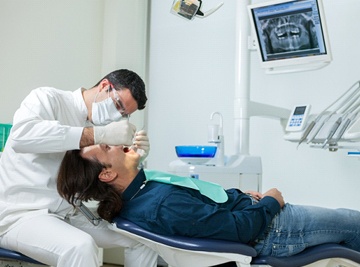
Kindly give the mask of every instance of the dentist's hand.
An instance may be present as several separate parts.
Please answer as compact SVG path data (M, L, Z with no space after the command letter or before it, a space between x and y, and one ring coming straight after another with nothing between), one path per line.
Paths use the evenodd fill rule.
M141 153L141 161L143 161L148 155L150 150L150 146L149 139L145 130L140 130L140 131L136 133L134 138L133 145L138 149L144 150L143 151L143 153Z
M126 145L130 146L135 133L136 127L127 120L119 120L121 121L111 123L107 125L103 126L94 126L94 144L100 144L102 143L110 145Z

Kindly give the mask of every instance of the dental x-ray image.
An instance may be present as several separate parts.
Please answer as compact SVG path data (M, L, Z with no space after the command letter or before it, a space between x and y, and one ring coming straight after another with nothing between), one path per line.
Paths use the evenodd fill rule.
M261 20L262 33L265 44L266 53L270 58L272 54L286 53L293 52L300 52L303 50L319 49L318 39L316 35L315 24L312 17L312 11L287 15L278 17L274 17Z

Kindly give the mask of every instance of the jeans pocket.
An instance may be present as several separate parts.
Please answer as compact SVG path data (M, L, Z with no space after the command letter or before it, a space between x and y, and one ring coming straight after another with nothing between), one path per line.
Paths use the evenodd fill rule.
M272 245L272 249L271 256L278 257L286 257L291 256L297 254L301 252L307 248L307 246L305 243L291 244L285 244L273 243Z

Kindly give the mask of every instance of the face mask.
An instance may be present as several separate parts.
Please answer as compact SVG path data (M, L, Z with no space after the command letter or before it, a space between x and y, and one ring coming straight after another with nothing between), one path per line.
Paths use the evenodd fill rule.
M122 117L120 113L117 109L111 97L110 96L106 99L102 101L97 103L95 101L97 96L96 94L94 102L92 105L92 121L94 125L106 125L114 121L119 121Z

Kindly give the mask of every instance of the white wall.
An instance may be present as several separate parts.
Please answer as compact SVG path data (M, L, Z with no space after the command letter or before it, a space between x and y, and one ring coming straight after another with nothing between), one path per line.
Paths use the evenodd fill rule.
M135 71L146 80L146 69L147 11L147 2L140 1L110 0L75 0L54 1L42 0L33 1L11 0L0 0L0 78L1 82L0 117L0 123L11 123L13 115L24 97L33 89L40 86L52 86L65 90L74 90L80 87L90 88L106 74L118 68L127 68ZM132 120L138 125L142 125L144 111L134 113Z
M197 19L190 21L175 16L169 12L173 0L156 0L151 3L149 82L149 135L151 139L151 154L148 160L148 167L166 170L169 161L176 159L174 146L181 144L205 144L207 140L207 125L210 120L210 114L214 111L220 111L224 116L224 132L227 152L232 152L233 125L233 99L234 83L235 19L234 8L235 0L226 2L223 7L211 16L205 19ZM215 0L203 1L205 11L220 2Z
M32 1L10 0L0 0L0 32L1 36L0 47L0 79L1 83L0 122L11 122L13 114L24 97L33 89L40 86L52 86L68 90L73 90L81 86L92 86L100 79L101 69L101 56L103 23L103 2L94 0L90 5L85 0L73 1L69 0L61 1Z
M224 116L225 152L228 156L234 153L233 118L234 75L236 0L227 0L221 9L208 18L189 21L176 17L168 12L173 0L153 0L151 6L150 53L149 83L150 91L149 120L149 131L152 147L148 162L148 168L167 170L169 162L176 159L174 146L181 144L207 144L206 126L211 112L220 111ZM304 144L296 151L296 144L284 141L282 128L277 120L252 117L250 133L250 154L261 156L263 165L263 190L278 186L286 200L293 203L318 205L332 207L346 207L359 209L360 197L358 190L360 183L358 176L360 165L358 160L346 156L347 150L342 150L335 153L311 148ZM357 21L360 2L356 0L337 1L333 0L323 0L325 9L334 59L331 65L321 70L283 75L267 75L261 69L256 52L251 52L251 77L250 82L251 100L290 109L297 103L311 103L313 112L319 112L338 97L359 78L357 62L360 58L360 30L352 26ZM211 8L221 1L215 0L204 1L204 10Z
M53 86L60 89L72 91L80 87L90 88L106 74L116 69L127 68L137 72L146 82L147 44L147 1L139 0L91 0L64 0L60 1L38 0L0 0L0 81L1 85L0 108L0 123L11 123L13 115L23 99L32 89L41 86ZM111 263L123 263L121 249L104 250L104 260ZM142 127L146 111L137 111L131 117L130 121L138 127Z
M105 75L114 70L123 68L133 70L142 77L145 82L148 91L147 77L148 39L148 2L141 0L134 0L130 1L124 0L111 0L101 1L105 3L103 29L103 36L99 37L103 44L102 49L102 74ZM146 107L145 110L137 111L131 115L130 122L134 124L139 129L143 127L147 109Z

